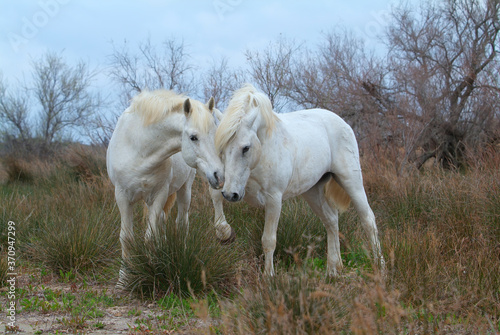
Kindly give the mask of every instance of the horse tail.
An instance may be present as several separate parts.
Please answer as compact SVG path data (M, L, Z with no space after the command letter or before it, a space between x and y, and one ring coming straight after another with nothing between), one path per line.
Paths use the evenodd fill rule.
M176 200L176 193L173 193L168 197L163 209L165 214L165 218L167 218L171 209L173 206Z
M336 179L331 178L325 185L325 197L327 201L330 206L338 209L341 213L345 211L348 207L351 201L350 197L347 193L335 180Z

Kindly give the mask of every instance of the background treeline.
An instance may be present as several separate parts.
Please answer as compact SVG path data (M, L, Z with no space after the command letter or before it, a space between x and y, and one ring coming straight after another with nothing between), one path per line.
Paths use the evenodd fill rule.
M209 66L202 68L195 63L184 41L174 38L157 45L148 39L136 45L113 43L110 49L109 62L100 69L92 69L84 62L69 65L62 54L50 52L32 63L31 79L12 84L0 77L0 115L3 139L3 153L23 150L40 155L49 153L62 143L86 138L97 144L106 145L118 115L127 105L129 99L142 89L164 88L186 93L204 101L211 96L215 96L219 110L225 108L232 92L244 82L252 82L270 97L277 112L286 112L302 108L324 108L339 114L354 128L362 151L393 162L398 173L409 167L419 168L429 160L445 168L460 167L489 151L498 149L500 130L500 67L498 54L499 1L470 1L425 2L418 7L401 5L392 9L385 33L379 38L385 47L375 51L367 49L362 38L346 30L336 29L324 34L320 44L313 46L282 36L269 43L264 49L244 51L247 62L242 68L230 68L228 58L214 58ZM96 87L98 71L105 72L118 88L112 96L108 87Z

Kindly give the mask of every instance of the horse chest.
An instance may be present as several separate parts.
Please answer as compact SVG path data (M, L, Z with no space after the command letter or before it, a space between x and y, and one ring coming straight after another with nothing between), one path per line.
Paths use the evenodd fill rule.
M266 204L264 193L262 192L262 188L260 184L256 181L251 179L249 179L245 188L245 195L244 200L251 205L257 207L261 207L265 206L265 202Z

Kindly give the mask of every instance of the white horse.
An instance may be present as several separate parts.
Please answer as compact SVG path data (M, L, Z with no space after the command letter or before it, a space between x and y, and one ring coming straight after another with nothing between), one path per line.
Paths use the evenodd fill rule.
M253 205L265 206L265 222L262 241L265 258L265 272L270 275L274 275L273 256L276 245L276 236L282 201L295 196L302 195L314 212L321 219L327 230L327 271L329 275L335 276L342 267L338 229L338 211L346 209L351 199L361 219L362 224L369 237L375 259L383 269L384 265L373 212L370 207L364 190L357 143L352 128L333 112L320 109L303 110L279 115L273 112L270 99L248 84L235 92L216 132L215 145L224 162L225 178L222 194L228 201L235 202L243 199Z
M191 198L191 188L197 168L203 173L211 186L210 190L215 209L215 225L219 239L228 241L233 233L226 221L222 209L222 197L219 191L211 190L221 188L224 181L222 164L214 148L214 137L220 112L214 108L213 97L205 104L165 90L143 91L132 99L131 104L119 118L107 149L107 172L115 188L115 197L121 216L121 228L120 237L123 259L129 256L125 239L133 238L132 205L139 200L144 200L148 208L148 225L146 237L157 231L157 226L161 219L170 209L177 196L178 213L175 223L188 225L188 214Z

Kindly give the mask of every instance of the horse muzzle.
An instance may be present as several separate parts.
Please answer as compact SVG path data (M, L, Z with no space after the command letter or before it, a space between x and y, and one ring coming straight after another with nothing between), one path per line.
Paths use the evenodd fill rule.
M231 202L237 202L243 199L244 195L244 191L242 194L233 192L226 192L222 191L222 194L225 199Z
M218 171L214 172L212 177L207 177L211 187L215 189L221 189L224 185L224 175L219 173L217 172Z

